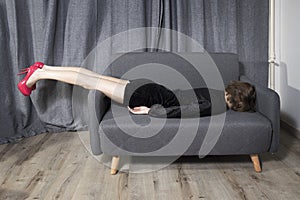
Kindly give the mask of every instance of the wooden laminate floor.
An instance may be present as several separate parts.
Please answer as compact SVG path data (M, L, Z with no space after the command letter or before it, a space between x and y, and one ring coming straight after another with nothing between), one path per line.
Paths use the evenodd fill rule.
M126 199L135 200L160 199L164 200L189 199L247 199L296 200L300 199L300 144L298 139L282 130L281 135L281 143L279 152L273 155L267 153L260 156L263 163L263 173L255 173L249 156L215 156L202 159L195 157L183 157L169 166L158 171L147 173L127 173L121 172L114 176L110 176L110 169L104 165L88 152L77 132L71 132L52 134L44 134L25 139L17 144L0 145L0 199L11 199L15 200L24 199L70 199L79 200L90 199L105 200Z

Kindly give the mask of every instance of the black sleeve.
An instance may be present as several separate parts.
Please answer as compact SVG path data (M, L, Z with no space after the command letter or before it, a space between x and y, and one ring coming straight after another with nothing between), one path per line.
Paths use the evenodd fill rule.
M148 114L153 117L162 118L178 118L182 117L183 118L198 117L202 116L202 113L205 113L210 112L211 103L207 100L201 100L199 103L199 101L184 105L167 107L166 108L159 104L156 104L152 105Z

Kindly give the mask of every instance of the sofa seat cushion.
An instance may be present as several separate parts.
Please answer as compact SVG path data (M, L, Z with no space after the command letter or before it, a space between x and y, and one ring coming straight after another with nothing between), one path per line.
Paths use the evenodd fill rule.
M148 115L134 115L129 112L126 107L116 104L112 104L111 108L107 111L100 124L99 130L102 152L110 155L161 156L196 155L218 155L247 154L267 152L270 146L272 134L272 129L270 121L258 112L252 113L244 113L227 110L223 127L222 120L213 120L212 117L208 117L185 119L165 119L149 117ZM208 129L210 131L207 135Z

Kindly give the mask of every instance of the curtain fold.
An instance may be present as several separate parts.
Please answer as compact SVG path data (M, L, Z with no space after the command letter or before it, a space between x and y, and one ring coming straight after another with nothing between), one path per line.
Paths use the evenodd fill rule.
M0 88L2 92L0 99L1 108L0 113L0 143L15 142L22 138L46 132L58 132L72 130L87 130L86 119L75 116L74 111L75 105L87 103L83 100L74 100L72 96L76 87L63 83L49 80L39 81L37 89L30 97L24 97L17 89L17 84L23 77L16 76L19 70L30 65L36 61L41 61L50 65L81 66L85 59L96 46L110 37L128 30L146 27L155 27L154 31L145 31L144 35L134 38L130 38L126 35L119 41L112 41L109 50L115 52L130 49L131 45L139 44L148 48L140 49L140 51L157 51L161 45L169 51L188 52L197 51L194 47L186 42L182 34L186 35L194 39L209 52L222 52L238 54L240 60L242 73L264 85L267 85L268 65L268 0L195 0L191 1L173 0L92 0L88 1L74 0L50 0L38 1L0 0L0 72L2 77ZM177 31L181 34L165 31L167 29Z
M212 1L204 0L205 18L205 34L204 32L205 40L205 45L204 43L205 49L209 52L218 52L237 53L237 13L236 15L237 5L236 0L232 0L220 1L216 0Z

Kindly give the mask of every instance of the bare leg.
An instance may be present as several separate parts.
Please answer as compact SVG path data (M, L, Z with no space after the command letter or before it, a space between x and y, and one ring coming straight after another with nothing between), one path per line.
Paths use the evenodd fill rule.
M114 77L101 75L87 69L79 67L62 67L53 66L49 66L47 66L52 68L49 68L50 70L53 69L56 71L66 71L66 68L67 68L68 71L72 71L91 76L100 77L100 78L116 82L120 83L119 82L123 83L124 81L124 80L117 78ZM46 66L48 65L43 65Z
M26 84L29 88L39 80L45 79L49 79L56 80L75 85L78 85L84 88L92 90L98 90L102 92L107 96L113 100L119 103L123 103L125 87L129 81L115 78L111 77L103 76L88 70L83 70L80 68L73 68L69 69L69 67L54 67L43 65L45 66L41 69L36 70L28 80Z

